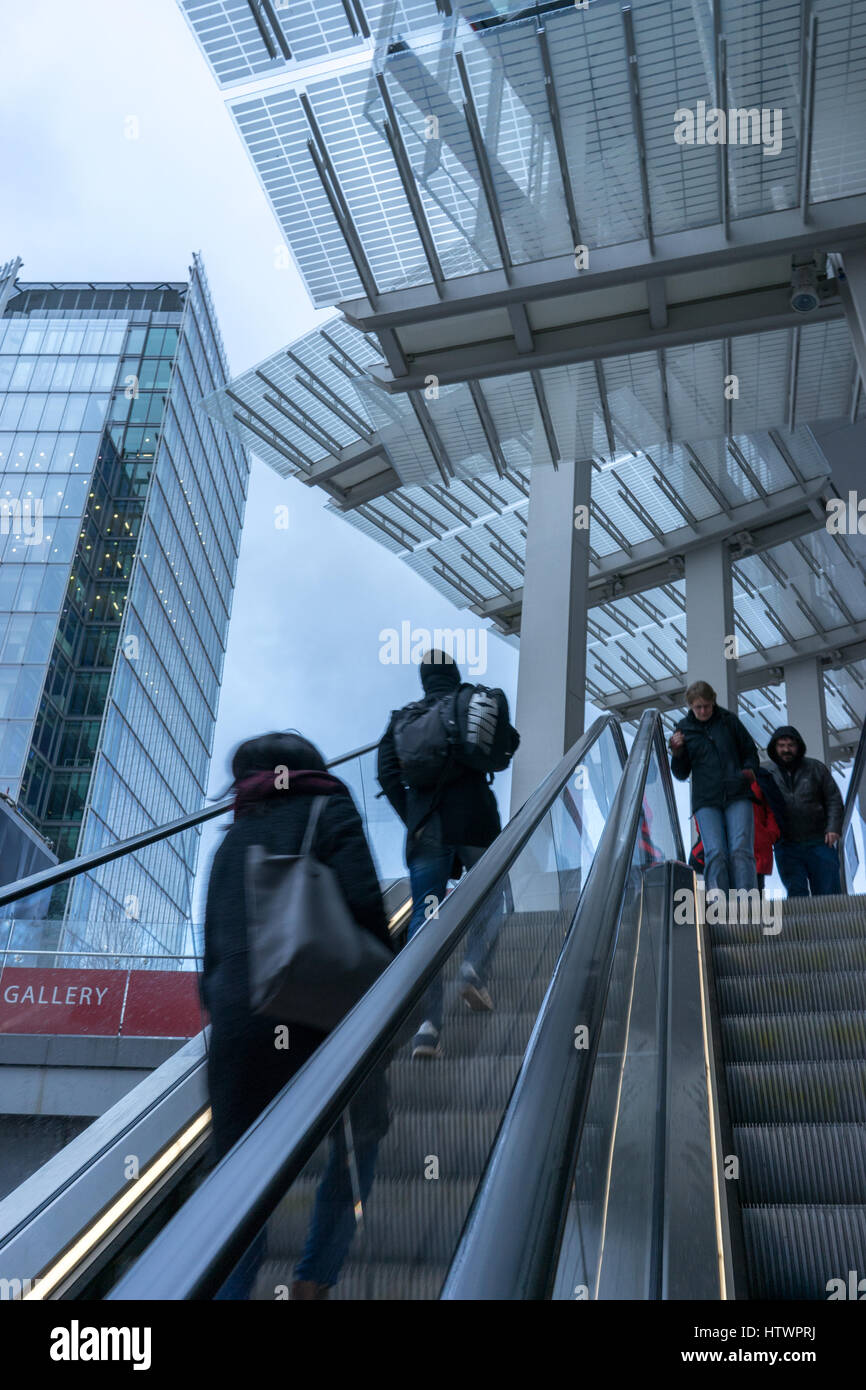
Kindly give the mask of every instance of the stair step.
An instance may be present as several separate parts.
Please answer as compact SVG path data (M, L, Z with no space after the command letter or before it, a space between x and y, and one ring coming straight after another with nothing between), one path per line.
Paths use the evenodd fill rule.
M819 1014L727 1015L721 1021L724 1056L729 1063L761 1063L770 1061L857 1060L866 1057L866 1012L831 1012Z
M772 942L776 940L814 942L826 939L845 940L864 940L866 936L866 920L857 915L836 914L831 916L806 915L795 916L785 910L785 900L781 901L782 912L777 922L770 918L770 922L708 923L708 929L712 945L744 944L751 942ZM765 925L777 926L780 921L781 929L771 934L766 932ZM769 915L765 907L765 916Z
M740 1159L739 1196L744 1203L774 1205L866 1204L866 1124L812 1125L785 1124L734 1126L735 1151Z
M866 972L851 971L834 974L773 974L766 977L716 975L720 1008L723 1014L787 1014L800 1011L812 1013L848 1011L859 1012L866 1010Z
M790 898L783 900L783 922L819 924L839 920L850 924L859 923L862 931L866 932L866 896L841 894L807 898Z
M828 1300L828 1282L835 1279L843 1280L847 1288L849 1271L855 1271L856 1280L866 1278L866 1210L858 1206L803 1206L746 1207L742 1211L752 1299Z
M734 1123L793 1123L857 1122L866 1120L866 1061L844 1061L831 1064L804 1062L773 1064L728 1064L725 1069Z
M477 1185L477 1177L457 1180L415 1178L409 1179L381 1179L377 1176L365 1207L363 1232L356 1236L350 1252L355 1261L388 1261L413 1264L447 1264L451 1259ZM314 1177L300 1177L268 1221L267 1255L293 1267L304 1248L318 1182Z
M722 976L754 976L765 977L770 974L804 974L810 972L866 972L866 939L852 940L786 941L781 935L760 943L720 946L713 946L713 957L716 970Z
M502 1116L501 1109L462 1109L445 1110L397 1109L392 1112L390 1129L381 1142L376 1163L376 1178L423 1178L428 1158L432 1155L438 1159L440 1180L449 1180L481 1175ZM303 1176L318 1176L323 1172L328 1156L327 1140L316 1151L303 1170Z
M439 1059L395 1060L387 1072L391 1105L395 1107L417 1110L494 1109L504 1110L522 1061L522 1053L498 1057L483 1056L454 1059L445 1056Z
M329 1290L330 1301L416 1301L437 1299L447 1273L447 1264L416 1265L382 1261L365 1263L348 1259L337 1284ZM285 1289L290 1290L294 1279L293 1263L269 1258L263 1262L252 1295L255 1301L273 1301L279 1289L279 1297L285 1298Z

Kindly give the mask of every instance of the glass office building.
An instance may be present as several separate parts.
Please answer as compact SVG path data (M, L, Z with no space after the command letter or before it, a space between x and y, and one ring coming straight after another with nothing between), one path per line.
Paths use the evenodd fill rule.
M187 284L22 284L14 262L0 269L0 784L63 860L199 809L205 796L247 484L248 460L242 447L196 409L201 397L227 381L226 361L202 264L195 257ZM42 945L165 953L181 951L186 940L199 834L194 830L82 878L55 894Z

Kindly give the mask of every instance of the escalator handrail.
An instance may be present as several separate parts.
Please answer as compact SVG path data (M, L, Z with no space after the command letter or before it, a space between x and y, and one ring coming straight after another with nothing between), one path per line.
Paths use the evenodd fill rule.
M645 785L654 749L658 754L663 782L670 780L659 713L649 709L643 716L580 899L578 909L527 1047L524 1061L472 1204L440 1297L446 1300L541 1300L550 1297L572 1185L575 1161L584 1124L633 851L640 828ZM572 1045L575 1025L586 1025L590 1044L585 1050ZM673 794L669 789L677 854L682 858L682 845Z
M234 796L227 796L205 809L190 813L162 826L150 829L108 846L60 863L21 879L0 889L0 908L33 893L56 885L184 831L230 811L234 803ZM377 742L340 756L326 764L331 769L375 750L378 746Z
M843 891L852 891L847 882L845 856L845 843L857 803L859 793L863 795L866 802L866 738L866 720L864 720L853 764L851 776L845 800L840 839L840 853L839 857Z
M536 789L477 863L442 904L437 915L394 961L210 1174L107 1297L119 1300L177 1300L209 1298L217 1291L318 1146L335 1124L373 1067L381 1060L430 984L450 956L485 899L493 892L588 752L607 729L613 734L621 765L625 763L625 746L618 720L609 715L600 716Z

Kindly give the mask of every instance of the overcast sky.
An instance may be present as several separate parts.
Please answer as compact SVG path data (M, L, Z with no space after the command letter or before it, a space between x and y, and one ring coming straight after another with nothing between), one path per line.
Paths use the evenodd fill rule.
M329 315L313 310L294 267L277 269L281 233L224 104L221 94L174 0L28 0L23 6L4 7L0 129L4 153L0 210L0 260L22 256L21 280L186 280L192 250L203 255L232 372L238 373L313 327ZM254 458L212 762L211 793L224 789L229 753L240 740L271 728L297 727L330 757L379 737L390 710L418 693L417 669L381 664L379 633L407 621L431 631L470 622L398 559L325 510L325 494L279 477ZM514 705L518 653L491 632L484 684L501 685ZM290 506L289 530L274 529L275 504ZM127 139L131 116L137 120L138 139ZM211 835L203 843L202 865L210 858Z

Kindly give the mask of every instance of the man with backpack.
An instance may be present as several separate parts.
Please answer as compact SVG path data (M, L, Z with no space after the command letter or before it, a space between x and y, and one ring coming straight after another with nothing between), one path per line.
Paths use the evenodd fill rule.
M410 940L430 917L436 917L450 879L473 866L501 831L500 814L487 777L508 766L520 740L510 723L507 701L502 691L463 684L453 659L442 651L427 651L419 667L424 698L394 712L378 749L378 779L384 793L407 828L406 856L414 904L407 935ZM465 958L460 968L461 996L472 1010L490 1011L494 1006L486 986L497 932L481 921L468 932ZM442 1056L440 1041L443 1015L443 985L441 975L434 980L425 999L425 1019L413 1041L413 1058Z

